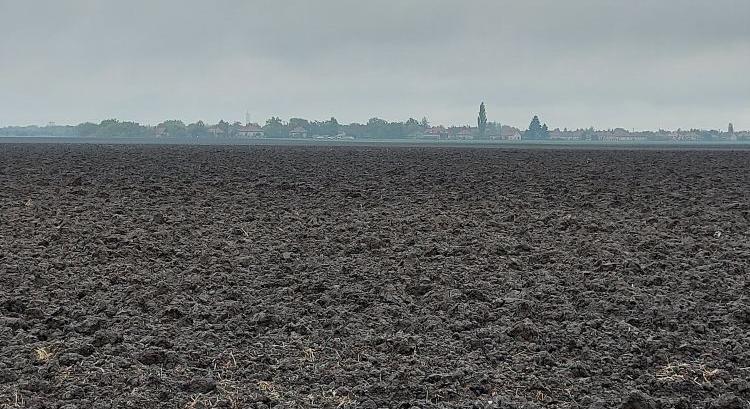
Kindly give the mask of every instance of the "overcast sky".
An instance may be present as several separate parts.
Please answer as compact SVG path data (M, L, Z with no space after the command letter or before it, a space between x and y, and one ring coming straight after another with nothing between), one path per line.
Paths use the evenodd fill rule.
M443 0L270 0L266 1L52 0L0 0L0 125L95 122L112 117L152 124L170 118L192 121L243 120L247 110L254 122L263 122L269 115L325 119L334 115L341 123L364 122L373 115L389 120L428 117L432 123L475 124L479 102L486 101L489 120L526 128L534 113L551 127L700 128L725 128L730 120L739 129L750 129L750 5L749 0Z

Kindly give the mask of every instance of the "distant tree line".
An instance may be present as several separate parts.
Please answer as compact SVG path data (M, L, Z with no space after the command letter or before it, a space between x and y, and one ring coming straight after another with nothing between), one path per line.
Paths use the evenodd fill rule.
M394 139L412 137L420 135L429 124L425 117L421 121L411 118L403 122L389 122L383 119L374 117L364 124L358 123L340 124L335 117L322 121L299 118L291 118L287 122L278 117L270 117L262 128L266 138L287 138L293 130L300 129L304 130L308 136L328 136L345 135L357 138L385 139L390 138Z
M371 118L365 123L340 124L335 117L324 120L311 120L295 117L285 121L274 115L262 124L246 124L221 120L217 124L209 125L201 121L187 124L179 120L166 120L154 126L147 126L135 122L109 119L96 123L87 122L73 126L67 125L29 126L21 127L15 126L0 128L0 136L33 136L119 138L137 138L158 137L181 138L236 137L244 133L261 133L264 138L287 138L293 135L303 134L309 137L330 137L345 136L360 139L447 138L510 139L515 131L516 139L533 140L561 139L566 140L643 140L655 141L676 140L699 140L710 141L727 139L728 135L736 140L750 140L750 134L734 131L733 125L729 123L728 132L692 129L688 131L656 131L632 132L621 128L599 131L593 128L572 130L549 129L535 114L527 129L523 131L489 121L485 105L483 101L479 107L476 127L467 126L433 127L425 116L420 121L412 117L405 121L392 122L376 117ZM509 131L512 135L503 135L503 131Z
M130 137L135 138L158 136L177 138L203 138L212 136L211 128L221 129L223 135L233 137L246 125L239 122L229 123L223 120L214 125L210 126L201 121L187 124L179 120L170 120L164 121L155 126L146 126L135 122L107 119L97 124L88 122L73 126L17 126L0 128L0 136L42 136L116 138ZM404 122L391 122L378 118L372 118L366 124L352 123L347 125L341 124L333 117L327 120L309 120L301 118L292 118L286 121L272 115L261 127L266 138L287 138L292 130L301 128L309 135L334 136L342 134L359 138L402 138L420 135L429 124L425 117L421 121L411 118Z

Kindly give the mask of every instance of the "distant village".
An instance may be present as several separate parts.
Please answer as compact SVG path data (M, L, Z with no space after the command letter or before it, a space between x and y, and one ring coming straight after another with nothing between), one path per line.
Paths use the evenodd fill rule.
M295 117L286 122L277 117L270 118L262 125L250 121L229 123L225 121L209 125L200 121L188 124L178 120L165 121L155 126L143 125L133 122L110 119L98 123L83 123L75 126L67 125L62 126L51 123L46 126L0 127L0 136L50 136L73 137L169 138L266 139L281 138L303 140L319 140L400 139L446 141L475 140L500 141L546 140L551 141L647 142L652 141L670 142L711 141L750 141L750 131L736 131L731 123L723 130L679 129L675 130L635 131L622 128L599 130L593 128L581 129L550 129L535 116L526 130L487 121L483 104L476 126L454 126L432 125L425 117L421 121L411 118L404 122L390 122L374 117L365 124L352 123L347 125L341 124L334 118L324 121L310 121Z
M666 130L652 131L630 131L620 128L606 130L582 129L569 130L556 128L548 131L547 137L530 137L527 132L511 126L501 125L496 132L487 133L485 137L481 137L477 127L455 127L447 128L440 126L427 128L421 133L412 137L423 139L448 140L462 140L481 139L505 141L538 140L569 141L639 142L654 141L706 141L721 140L734 141L745 140L750 141L750 132L735 132L730 124L726 132L713 130L709 131L695 129L689 130L679 130L670 131Z
M253 123L226 125L219 124L207 127L207 134L216 138L278 138L332 140L376 139L413 139L441 141L462 140L520 141L525 140L576 141L626 142L671 141L750 141L750 131L735 131L731 122L725 131L692 129L686 130L631 131L621 128L598 130L593 128L572 130L556 128L549 130L543 125L541 132L533 133L533 127L524 130L511 126L488 122L483 133L478 126L456 126L446 127L442 125L430 126L425 119L420 124L400 123L388 123L384 121L379 126L386 128L391 127L394 131L378 130L378 125L373 125L371 121L364 125L357 124L330 126L315 124L306 126L302 125L291 126L283 122L268 133L269 127ZM169 128L162 126L155 129L155 137L170 137ZM333 128L334 132L324 132Z

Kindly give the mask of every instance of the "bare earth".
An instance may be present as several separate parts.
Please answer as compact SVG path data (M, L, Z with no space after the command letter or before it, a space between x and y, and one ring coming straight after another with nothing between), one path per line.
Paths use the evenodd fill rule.
M750 152L475 149L445 148L136 146L0 144L0 407L59 408L430 407L555 408L748 408L750 385Z

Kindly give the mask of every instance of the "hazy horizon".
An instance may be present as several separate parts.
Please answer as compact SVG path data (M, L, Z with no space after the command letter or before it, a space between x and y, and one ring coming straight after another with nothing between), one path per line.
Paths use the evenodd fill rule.
M0 22L6 34L0 38L0 126L19 125L70 124L114 118L154 125L166 119L243 122L248 110L252 121L262 123L267 117L325 119L334 116L342 123L364 122L374 115L394 122L426 116L431 122L449 125L475 124L479 102L486 101L489 120L524 128L535 113L552 128L700 129L725 129L730 121L739 129L750 129L750 24L750 2L738 0L686 1L537 0L522 3L501 1L379 1L363 3L340 0L320 2L292 1L159 2L69 1L0 2Z

